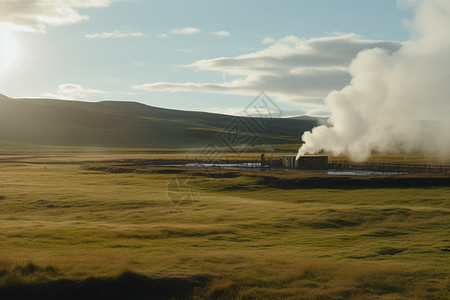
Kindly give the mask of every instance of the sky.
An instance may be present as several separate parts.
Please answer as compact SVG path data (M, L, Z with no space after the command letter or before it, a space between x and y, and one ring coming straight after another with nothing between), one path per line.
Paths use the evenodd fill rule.
M110 100L135 101L154 106L174 109L204 111L232 114L241 114L246 106L263 91L282 109L284 117L303 115L328 116L330 111L323 101L330 92L344 88L352 79L348 68L361 50L377 48L390 52L398 50L403 42L410 38L414 7L407 4L418 0L339 0L240 0L164 0L0 0L0 93L13 97L53 98L73 100L94 101Z

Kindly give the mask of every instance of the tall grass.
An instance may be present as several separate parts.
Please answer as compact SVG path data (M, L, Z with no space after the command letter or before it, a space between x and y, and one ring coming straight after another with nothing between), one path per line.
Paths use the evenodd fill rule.
M99 297L109 298L99 291L110 289L118 295L128 287L123 282L141 282L138 292L129 299L149 296L160 286L167 286L157 296L171 295L175 298L224 299L449 299L449 256L450 187L386 189L279 189L262 184L258 177L249 173L234 177L212 180L203 176L192 176L189 183L202 188L201 197L195 201L172 205L167 196L168 183L174 174L107 173L84 170L76 164L45 164L38 158L39 163L10 162L0 164L0 297L22 290L41 295L58 286L61 292L71 290L84 296L87 290ZM183 293L169 294L184 286Z

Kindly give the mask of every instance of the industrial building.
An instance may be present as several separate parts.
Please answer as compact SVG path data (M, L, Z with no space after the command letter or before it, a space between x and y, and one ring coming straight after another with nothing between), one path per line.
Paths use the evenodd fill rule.
M320 156L314 155L300 156L298 160L297 160L295 155L286 155L281 158L281 163L283 168L294 170L298 169L299 170L324 170L328 169L328 156Z

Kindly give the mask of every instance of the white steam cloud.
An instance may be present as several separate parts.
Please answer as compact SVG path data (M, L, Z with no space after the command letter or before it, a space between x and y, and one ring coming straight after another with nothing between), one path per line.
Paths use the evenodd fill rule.
M329 126L319 126L301 136L304 142L300 149L297 156L325 151L335 154L347 154L352 160L364 161L374 152L389 153L418 151L450 156L450 0L411 0L400 2L415 7L416 15L411 27L412 37L410 41L404 42L399 50L392 52L379 48L371 49L360 52L350 65L351 83L340 91L333 91L326 97L325 102L331 112Z

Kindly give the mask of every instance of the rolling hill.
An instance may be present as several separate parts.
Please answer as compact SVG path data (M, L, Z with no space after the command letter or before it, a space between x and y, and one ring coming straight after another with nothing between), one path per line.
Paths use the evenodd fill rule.
M104 101L95 103L89 102L45 99L12 99L0 94L0 141L48 145L73 146L126 147L175 148L203 147L212 141L219 140L226 143L236 143L238 138L241 142L254 145L265 144L295 144L300 142L300 136L305 130L309 130L317 124L317 119L301 119L279 118L268 119L236 117L218 114L164 109L133 102Z

